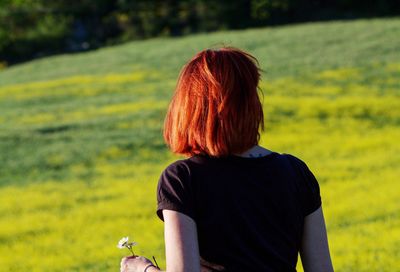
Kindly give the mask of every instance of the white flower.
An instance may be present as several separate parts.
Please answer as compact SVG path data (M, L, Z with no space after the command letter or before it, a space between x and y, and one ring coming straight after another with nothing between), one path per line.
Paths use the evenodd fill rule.
M129 238L130 237L124 237L121 239L120 240L117 245L117 247L121 249L125 247L127 245Z
M125 247L132 253L132 256L136 256L135 255L132 249L133 246L136 245L136 242L127 242L129 241L129 237L127 236L128 237L124 237L118 242L117 247L121 249Z
M137 244L136 242L131 242L126 244L127 247L131 247Z

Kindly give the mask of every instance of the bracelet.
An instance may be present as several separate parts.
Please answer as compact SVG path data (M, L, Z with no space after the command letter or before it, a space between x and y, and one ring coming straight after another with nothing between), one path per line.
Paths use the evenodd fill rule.
M148 264L150 265L146 266L143 272L147 272L147 270L151 267L157 267L152 264Z

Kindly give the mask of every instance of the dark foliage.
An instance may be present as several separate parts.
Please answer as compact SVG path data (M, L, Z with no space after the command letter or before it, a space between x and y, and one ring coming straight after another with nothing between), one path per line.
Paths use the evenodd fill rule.
M88 0L72 1L62 0L52 1L38 0L34 1L2 0L0 4L0 62L11 64L56 53L83 51L130 40L141 39L159 36L179 36L191 33L228 29L240 29L251 27L323 20L364 18L386 16L395 16L400 14L400 1L396 0L255 0L220 1L214 0Z

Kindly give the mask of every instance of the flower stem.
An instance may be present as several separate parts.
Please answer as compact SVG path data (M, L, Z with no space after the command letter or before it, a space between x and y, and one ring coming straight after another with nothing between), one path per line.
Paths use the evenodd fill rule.
M135 257L136 256L133 251L131 246L127 246L127 247L131 252L133 257Z
M157 268L160 269L156 260L154 256L152 256L153 259L155 263Z

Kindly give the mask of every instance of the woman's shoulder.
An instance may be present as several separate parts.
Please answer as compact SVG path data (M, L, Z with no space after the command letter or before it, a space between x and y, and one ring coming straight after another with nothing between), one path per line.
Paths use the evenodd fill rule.
M308 167L304 160L302 159L297 155L296 155L289 153L283 153L282 152L281 157L287 160L296 168L308 168Z
M162 172L165 173L174 173L181 172L187 170L188 167L187 162L188 164L188 160L187 158L185 159L177 159L168 163L167 164Z

